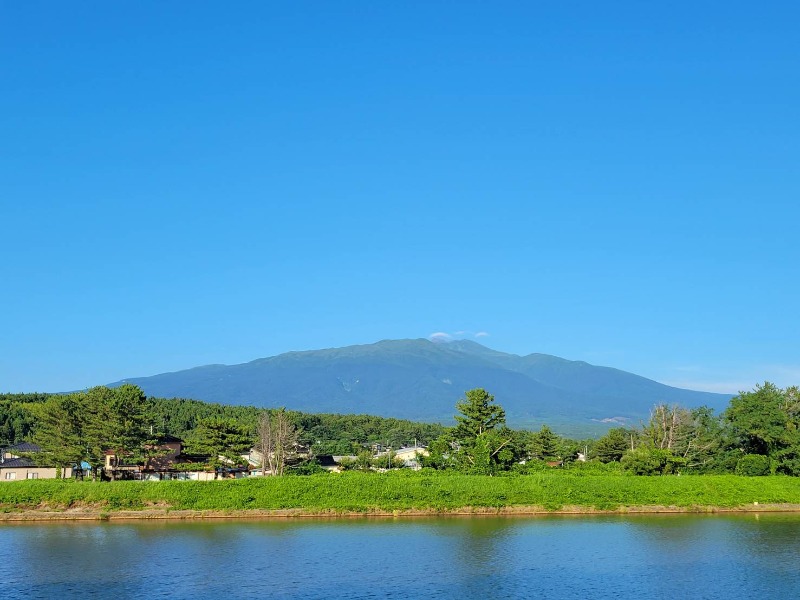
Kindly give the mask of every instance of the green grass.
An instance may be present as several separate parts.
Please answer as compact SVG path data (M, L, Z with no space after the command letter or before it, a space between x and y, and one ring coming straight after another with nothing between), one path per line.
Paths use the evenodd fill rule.
M85 507L105 512L149 509L230 511L252 509L300 509L312 512L358 512L408 510L453 510L465 507L493 507L536 506L554 510L567 506L606 509L643 506L704 507L734 508L747 505L785 503L800 505L800 478L780 477L751 478L729 475L642 477L609 474L591 475L557 472L514 476L490 477L435 473L401 473L378 474L353 472L340 474L203 482L85 482L46 480L0 483L0 510L4 512L35 509L52 510Z

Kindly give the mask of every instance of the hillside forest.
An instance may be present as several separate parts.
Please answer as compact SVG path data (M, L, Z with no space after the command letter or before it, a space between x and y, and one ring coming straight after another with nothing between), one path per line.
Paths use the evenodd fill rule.
M136 385L126 384L115 388L99 387L71 394L0 394L0 448L30 440L43 448L40 458L60 467L83 462L98 470L102 466L105 452L111 449L128 455L133 459L142 458L167 435L183 439L187 453L202 457L208 466L225 457L234 462L264 439L264 429L277 424L286 427L294 444L306 448L302 459L290 460L286 473L313 473L317 457L328 455L354 456L345 468L369 470L374 467L374 447L428 446L429 455L421 459L424 468L479 474L523 473L555 467L647 475L727 473L746 475L800 475L800 387L780 388L768 382L733 397L725 411L719 414L706 407L688 408L677 405L655 404L648 420L635 426L614 428L598 439L573 440L556 434L546 425L535 431L508 428L503 407L485 389L470 389L455 407L454 427L363 415L317 414L280 409L261 409L250 406L232 406L187 399L147 398Z

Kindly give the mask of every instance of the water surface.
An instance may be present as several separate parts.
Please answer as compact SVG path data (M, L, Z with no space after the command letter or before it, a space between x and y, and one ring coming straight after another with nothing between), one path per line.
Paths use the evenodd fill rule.
M468 518L248 521L6 524L0 526L0 598L264 598L640 598L644 599L723 598L794 598L800 596L800 515L688 516L647 516Z

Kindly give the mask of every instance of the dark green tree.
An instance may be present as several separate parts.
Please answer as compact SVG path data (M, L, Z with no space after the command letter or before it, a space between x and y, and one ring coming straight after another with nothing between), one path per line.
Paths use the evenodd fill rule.
M773 457L796 441L796 424L792 422L790 414L793 404L786 396L783 391L770 382L766 382L762 385L757 385L753 392L742 392L731 400L724 416L739 447L744 454L759 454Z
M0 448L17 443L29 438L35 426L34 408L45 401L51 395L39 394L0 394Z
M726 470L727 434L724 430L720 416L714 414L713 409L704 406L691 410L691 429L683 456L686 460L687 469L697 473L720 472Z
M777 452L775 458L777 459L776 472L789 475L800 476L800 388L792 386L783 390L783 399L782 408L786 416L786 431L784 435L784 447Z
M554 461L562 458L563 451L561 438L554 433L544 424L539 431L531 435L528 447L530 457L537 460L548 461Z
M31 457L40 464L58 467L59 478L66 468L80 464L87 454L83 428L83 413L85 405L80 394L53 395L44 402L33 405L30 409L36 420L36 427L32 440L42 448L42 452Z
M143 462L146 454L146 447L155 445L155 437L149 402L140 388L131 384L125 384L117 388L110 388L101 386L90 389L84 394L85 423L83 431L87 450L87 461L95 471L104 465L106 452L112 452L122 461L129 463Z
M241 455L252 447L253 437L249 430L234 420L215 417L200 420L188 443L188 451L194 454L208 456L209 464L216 467L243 463Z
M514 457L510 445L513 437L511 431L505 427L505 410L494 402L494 397L480 387L466 392L465 397L457 403L456 407L460 414L455 416L457 424L450 434L452 455L461 470L472 473L490 475L501 469L508 468Z
M461 440L474 439L495 428L505 425L505 411L501 406L494 403L494 397L481 387L465 392L465 397L456 403L456 408L461 414L454 416L457 424L453 433L456 439Z
M452 436L445 434L432 441L428 447L428 456L420 456L420 464L425 468L430 468L439 470L443 470L457 467L457 463L455 459L455 451Z
M608 431L606 435L597 440L593 449L593 456L604 463L620 461L625 452L631 449L636 433L625 428L613 428Z

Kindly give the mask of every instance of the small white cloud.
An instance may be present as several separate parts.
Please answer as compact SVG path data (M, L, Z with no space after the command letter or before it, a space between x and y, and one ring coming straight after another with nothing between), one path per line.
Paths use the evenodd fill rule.
M482 331L476 333L474 332L464 330L460 330L453 333L443 332L439 332L431 333L428 337L431 341L438 342L444 342L462 339L477 338L482 338L490 336L488 332Z
M428 338L432 341L437 342L448 341L452 340L452 336L445 332L436 332L429 335Z

